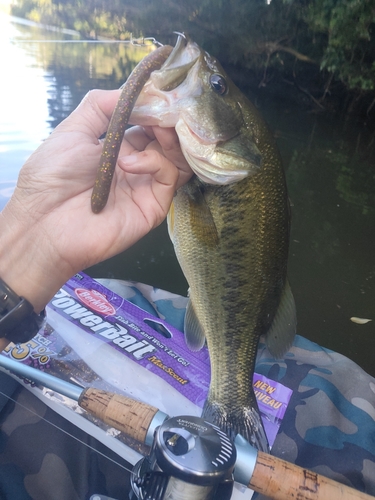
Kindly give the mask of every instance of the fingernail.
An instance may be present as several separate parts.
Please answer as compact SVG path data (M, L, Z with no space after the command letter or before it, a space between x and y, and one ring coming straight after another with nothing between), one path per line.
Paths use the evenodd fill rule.
M127 155L129 156L124 156L120 158L121 162L125 164L130 165L135 164L138 160L138 156L136 155Z

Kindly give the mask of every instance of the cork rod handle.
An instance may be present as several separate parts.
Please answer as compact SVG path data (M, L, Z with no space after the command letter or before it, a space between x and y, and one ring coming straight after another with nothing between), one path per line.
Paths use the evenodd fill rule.
M159 410L151 405L120 395L93 388L89 388L83 391L78 401L79 406L86 410L100 419L107 424L111 426L142 443L145 442L148 430L154 417Z
M259 451L253 474L248 486L255 491L272 499L283 500L289 500L294 498L300 500L332 500L336 499L345 500L369 500L375 498L313 472L267 454Z

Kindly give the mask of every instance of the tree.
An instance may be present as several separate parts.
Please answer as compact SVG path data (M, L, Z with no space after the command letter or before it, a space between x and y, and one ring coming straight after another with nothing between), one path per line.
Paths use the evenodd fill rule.
M375 0L314 0L307 4L304 18L314 35L318 34L323 35L324 50L320 63L322 69L327 69L330 73L334 74L351 89L375 90Z
M14 12L41 22L77 29L86 36L106 35L122 39L140 35L153 36L163 43L171 41L171 35L175 30L187 33L213 55L217 56L222 63L235 65L254 74L259 85L267 85L270 81L283 80L294 84L319 104L331 92L339 90L340 95L353 91L354 97L365 97L369 111L375 102L375 0L189 0L160 0L153 2L146 0L115 0L109 5L102 0L18 0Z
M108 3L103 0L18 0L12 7L12 13L18 16L25 17L36 22L66 28L77 30L86 37L95 38L99 36L104 36L125 39L129 37L129 32L126 31L126 20L124 16L124 11L121 0L115 0L111 2L110 9Z

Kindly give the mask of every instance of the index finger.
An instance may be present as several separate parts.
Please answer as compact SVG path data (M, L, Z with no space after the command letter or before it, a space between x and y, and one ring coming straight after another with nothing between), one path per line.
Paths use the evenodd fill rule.
M179 172L179 178L177 184L177 188L178 188L189 180L193 173L191 168L182 152L178 136L174 128L162 128L155 125L152 129L165 157L173 163L177 168Z

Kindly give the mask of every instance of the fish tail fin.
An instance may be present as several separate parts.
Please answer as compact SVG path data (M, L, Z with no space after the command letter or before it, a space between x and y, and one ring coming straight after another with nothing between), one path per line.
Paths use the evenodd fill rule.
M259 450L268 453L270 452L268 441L257 405L245 408L238 408L234 411L226 411L222 405L207 400L203 409L202 417L211 423L218 426L221 430L227 434L233 442L238 433L240 434L253 446Z

